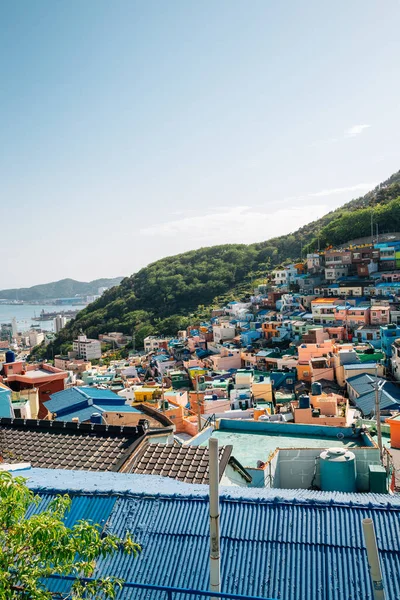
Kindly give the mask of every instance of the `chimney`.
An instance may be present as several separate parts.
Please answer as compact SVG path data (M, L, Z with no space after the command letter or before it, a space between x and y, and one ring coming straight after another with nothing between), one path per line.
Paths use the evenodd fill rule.
M210 519L210 592L220 592L220 545L219 522L219 463L218 440L211 437L209 440L209 497ZM211 600L216 599L211 596Z

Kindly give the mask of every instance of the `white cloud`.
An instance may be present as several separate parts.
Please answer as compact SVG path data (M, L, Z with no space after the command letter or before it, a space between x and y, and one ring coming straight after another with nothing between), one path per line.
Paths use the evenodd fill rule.
M145 236L160 236L172 238L178 236L190 237L190 241L207 245L225 243L249 243L264 240L293 231L313 220L317 219L327 213L331 209L328 205L316 203L294 207L282 208L273 212L265 212L248 206L228 207L220 207L213 212L203 213L152 225L141 229L139 233Z
M337 188L333 188L320 191L315 193L309 194L310 197L323 197L332 195L345 193L352 192L366 192L373 189L378 184L374 183L362 183L351 186Z
M350 137L354 137L360 134L366 129L370 127L370 125L368 124L363 124L361 125L356 125L351 127L345 132L344 137L346 138Z
M340 142L346 139L353 138L361 134L366 129L370 128L372 126L368 124L363 124L359 125L355 125L346 130L343 134L338 137L334 137L322 140L317 141L310 144L311 147L319 147L322 145Z

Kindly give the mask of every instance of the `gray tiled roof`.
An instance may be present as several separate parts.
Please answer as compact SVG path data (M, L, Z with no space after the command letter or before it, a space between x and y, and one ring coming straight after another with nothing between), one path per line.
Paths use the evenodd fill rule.
M158 475L168 477L189 483L202 484L208 484L209 470L209 452L207 447L199 446L185 446L154 444L146 444L139 452L132 464L130 470L131 473L139 474ZM220 471L220 478L221 478L229 461L233 446L219 447Z
M101 471L118 471L133 452L145 435L142 427L122 427L34 420L10 419L0 419L0 453L5 462L30 462L33 467L80 470Z

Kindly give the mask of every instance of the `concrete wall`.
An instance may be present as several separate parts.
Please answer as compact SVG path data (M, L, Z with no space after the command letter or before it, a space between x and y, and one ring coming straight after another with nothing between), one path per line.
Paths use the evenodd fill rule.
M225 419L220 419L218 428L222 430L226 429L245 432L272 433L285 433L291 435L308 435L321 437L334 437L339 434L346 438L354 437L352 428L348 427L333 427L317 425L273 422L257 421L232 421ZM356 428L356 434L359 435L360 430Z
M214 430L214 426L210 426L203 430L185 444L186 445L195 446L199 446L209 439L212 435Z
M244 479L240 473L236 470L228 463L226 467L223 475L220 482L220 485L226 485L240 487L248 487L250 484Z
M307 489L314 485L319 487L320 482L319 473L319 462L318 458L323 449L320 448L312 448L308 449L280 449L278 454L277 463L279 479L274 481L274 488L278 482L281 489Z
M309 449L280 449L271 461L272 481L271 487L285 489L308 489L312 486L320 487L320 461L319 457L323 449L319 448L311 448ZM350 448L349 450L354 453L356 461L356 486L358 492L369 492L369 465L380 465L379 448Z

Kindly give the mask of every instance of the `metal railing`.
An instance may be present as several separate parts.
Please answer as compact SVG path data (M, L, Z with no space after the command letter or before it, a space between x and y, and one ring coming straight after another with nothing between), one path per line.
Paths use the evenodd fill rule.
M128 588L140 590L144 592L157 592L156 599L175 600L178 598L191 600L195 597L208 600L216 598L223 600L272 600L274 599L250 595L246 595L223 592L214 592L203 590L196 590L189 588L182 588L170 586L163 586L148 584L144 584L133 582L128 582L124 581L121 588ZM50 575L50 579L61 580L76 581L77 577L69 576ZM78 578L82 582L94 582L95 578ZM145 597L148 598L147 594Z
M216 423L216 421L215 414L212 414L206 419L201 428L201 431L212 425L215 427ZM204 420L204 417L201 418Z

